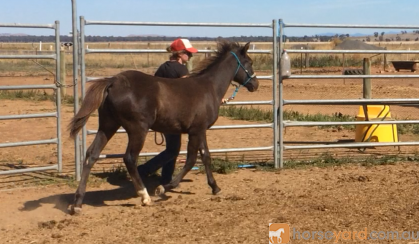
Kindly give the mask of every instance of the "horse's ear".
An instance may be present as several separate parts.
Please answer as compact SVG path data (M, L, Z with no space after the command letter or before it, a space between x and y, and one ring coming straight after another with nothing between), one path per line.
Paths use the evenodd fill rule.
M243 55L246 55L248 50L250 46L250 42L247 42L249 43L245 43L247 44L243 47L242 52Z

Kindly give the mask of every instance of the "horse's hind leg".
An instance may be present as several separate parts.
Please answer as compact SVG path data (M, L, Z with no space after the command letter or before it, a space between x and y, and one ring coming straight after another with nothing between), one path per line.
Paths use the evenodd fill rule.
M129 173L134 185L137 194L141 197L141 201L143 205L151 205L151 199L143 182L138 172L136 164L137 164L137 159L140 152L144 144L145 139L148 131L148 128L144 125L140 126L135 126L134 129L128 129L126 128L128 135L129 140L127 148L123 160Z
M119 127L117 123L109 117L107 117L105 122L101 122L105 120L100 118L99 127L98 131L93 142L86 151L86 155L83 164L83 169L80 182L77 190L75 196L74 203L71 207L70 214L76 214L81 212L82 203L85 195L87 181L91 170L96 161L98 160L100 153L115 133Z
M214 195L221 191L216 182L212 173L211 166L211 159L210 154L207 143L206 136L206 134L200 145L199 150L203 163L204 164L207 177L207 180L209 185L212 189L212 192Z

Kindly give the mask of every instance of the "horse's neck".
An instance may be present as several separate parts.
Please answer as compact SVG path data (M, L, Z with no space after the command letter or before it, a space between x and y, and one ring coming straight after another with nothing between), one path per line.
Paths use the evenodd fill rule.
M237 63L233 56L231 58L225 56L223 60L206 71L205 76L206 82L211 82L218 100L222 99L226 93L231 81L234 77L236 68L235 64Z

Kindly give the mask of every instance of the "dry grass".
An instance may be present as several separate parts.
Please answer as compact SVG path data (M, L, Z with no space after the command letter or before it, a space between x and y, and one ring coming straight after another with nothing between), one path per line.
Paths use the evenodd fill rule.
M133 53L129 54L87 54L86 59L87 75L93 75L99 69L111 68L124 70L129 69L140 69L157 67L161 63L168 59L168 53ZM33 76L38 75L46 75L42 67L30 60L4 59L0 61L0 71L5 75L15 75L16 73ZM162 41L158 42L103 42L85 43L86 47L93 49L165 49L170 43L170 41ZM39 54L40 43L0 43L0 48L3 55L12 54ZM419 50L419 42L375 42L370 44L388 48L387 50ZM284 49L290 49L297 45L308 45L311 49L320 50L331 50L337 43L335 40L330 42L288 42L284 43ZM255 70L272 70L272 56L264 54L250 54L255 62ZM415 60L419 59L419 55L397 54L392 55L387 55L387 61L396 60ZM199 49L210 49L214 50L216 47L216 42L201 41L194 41L194 46ZM65 59L67 67L67 74L71 73L73 60L71 48L66 48ZM251 48L257 50L268 50L272 49L272 43L266 42L253 42ZM49 69L54 70L54 60L38 60L37 62ZM42 52L51 51L55 50L54 43L42 43ZM358 54L346 55L346 60L361 60L366 55ZM378 64L382 63L384 59L384 55L367 55L374 56L373 63ZM205 58L205 54L201 53L195 55L193 62L196 63ZM301 54L290 54L291 59L301 59ZM321 58L325 54L311 54L311 57L316 57ZM332 55L340 59L342 58L342 54ZM362 65L362 61L358 64Z
M169 53L142 53L120 54L111 54L105 53L103 54L87 54L85 59L86 61L86 69L87 75L96 75L95 72L99 69L111 68L124 70L129 69L140 69L152 67L156 67L168 59ZM17 73L30 76L41 75L46 75L42 68L31 60L7 59L9 60L0 60L0 71L3 71L3 75L13 76ZM170 44L170 40L166 42L113 42L91 43L86 43L86 48L94 49L165 49ZM39 43L0 43L0 47L3 55L14 54L39 54ZM272 58L264 54L251 54L256 64L255 69L260 70L272 69ZM65 53L65 60L67 67L67 75L72 69L73 60L71 48L66 48ZM194 46L198 49L216 49L216 42L194 42ZM259 43L255 42L251 49L272 49L272 43ZM54 60L38 60L38 62L50 70L54 70ZM42 43L42 51L55 51L54 43ZM205 53L194 54L193 63L197 63L205 58Z

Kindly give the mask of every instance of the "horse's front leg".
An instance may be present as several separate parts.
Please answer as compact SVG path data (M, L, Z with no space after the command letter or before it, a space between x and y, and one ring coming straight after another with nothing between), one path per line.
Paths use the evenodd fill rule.
M167 191L176 188L184 177L192 168L195 164L196 162L198 149L200 144L202 140L202 136L199 134L189 134L189 141L187 147L187 157L186 162L183 168L182 169L169 184L164 185L164 190Z

